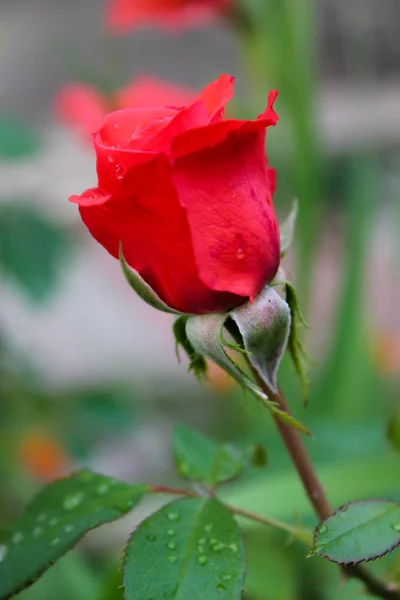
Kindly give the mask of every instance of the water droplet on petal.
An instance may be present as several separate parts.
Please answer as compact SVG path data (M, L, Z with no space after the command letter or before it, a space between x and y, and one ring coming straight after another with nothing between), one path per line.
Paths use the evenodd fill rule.
M174 521L179 521L180 519L180 515L178 513L174 512L171 512L167 514L169 520Z
M318 533L323 534L327 532L328 530L327 526L323 524L322 524L317 527L317 529Z
M63 506L66 510L71 510L78 507L82 502L84 498L84 494L81 492L73 494L72 494L68 496L64 499Z
M211 533L211 532L213 529L213 524L208 524L204 526L204 531L207 533Z
M157 539L155 535L151 534L150 534L146 536L146 539L149 541L156 541L156 539Z
M392 529L397 532L400 532L400 523L393 523L392 525Z
M177 557L173 555L171 555L167 557L167 561L171 564L173 564L177 562Z
M125 172L123 167L119 164L118 163L115 167L115 175L117 179L122 179L124 175Z
M21 542L23 538L24 537L22 533L18 532L16 532L12 537L12 542L15 544L17 544Z
M116 130L120 129L119 128L119 124L118 123L114 123L113 125L113 129Z
M176 543L174 542L168 542L166 545L167 548L171 550L175 550L176 548Z
M60 541L60 539L59 538L55 538L51 541L51 545L53 546L57 545Z
M101 495L106 493L109 489L109 485L106 483L101 483L97 488L97 493Z
M0 544L0 562L2 562L5 558L8 552L8 547L4 544Z
M242 248L239 248L237 251L237 257L239 260L243 259L245 255L244 256L244 252Z
M200 554L198 557L198 563L203 566L207 563L207 558L204 554Z
M113 164L115 161L115 159L113 155L108 155L107 159L110 164Z
M167 535L171 536L175 536L176 535L176 531L173 529L168 529L167 531Z

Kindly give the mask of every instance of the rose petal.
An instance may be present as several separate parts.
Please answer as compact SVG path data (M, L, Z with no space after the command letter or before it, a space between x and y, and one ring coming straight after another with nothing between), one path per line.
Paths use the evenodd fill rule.
M273 108L273 104L278 92L270 92L268 99L268 104L266 110L255 121L235 120L231 119L192 129L177 135L172 145L171 153L176 158L181 157L192 152L200 151L205 148L216 146L225 140L229 134L240 131L242 133L254 131L261 131L270 126L274 126L278 120L278 116Z
M188 0L177 3L173 1L147 0L109 0L106 16L107 25L113 32L123 32L135 27L139 27L146 23L151 23L167 30L175 30L191 26L200 26L212 21L231 0L204 0L200 2L196 0Z
M246 297L254 298L266 283L272 279L279 265L280 255L278 228L272 204L272 192L269 186L269 175L264 154L265 131L261 128L252 130L257 122L253 122L250 131L244 126L233 132L228 139L216 146L189 154L175 161L172 177L182 203L187 208L195 255L200 275L204 282L213 289L232 293Z
M182 207L170 177L168 161L165 156L161 155L151 162L130 168L118 188L109 198L106 204L99 206L80 206L80 212L83 220L94 237L114 256L118 256L120 241L127 263L138 271L142 276L170 307L187 312L211 312L239 304L241 299L234 295L212 291L199 277L192 249L191 235L185 211Z
M185 87L161 80L155 77L146 75L143 75L136 78L128 85L116 92L114 96L115 102L119 109L138 107L152 107L163 106L181 108L188 105L194 101L197 95L195 91Z
M91 135L99 129L107 112L107 99L95 88L85 84L71 83L64 86L57 95L55 99L54 106L56 113L60 119L77 130L81 137L86 141L91 140Z
M221 115L221 110L232 98L234 94L234 77L224 74L222 74L219 78L206 86L199 95L198 99L204 102L211 121L216 114Z

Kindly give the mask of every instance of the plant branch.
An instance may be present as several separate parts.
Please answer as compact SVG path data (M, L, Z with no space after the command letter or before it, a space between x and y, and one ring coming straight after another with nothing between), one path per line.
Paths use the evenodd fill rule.
M305 491L313 507L316 514L321 521L329 517L332 511L324 489L317 475L299 431L278 418L274 417L278 430L301 480ZM400 594L396 586L389 585L376 579L370 572L357 565L348 565L341 568L346 577L354 577L363 582L367 592L384 600L400 600ZM275 401L281 409L290 414L291 413L281 390L275 393L270 389L252 366L250 365L251 370L261 389L265 392L269 399Z
M294 526L278 520L251 512L225 503L222 504L232 513L247 519L254 521L263 525L277 529L289 534L294 538L298 539L309 545L312 543L312 531ZM162 493L193 498L201 497L200 495L192 491L185 490L167 486L150 486L148 491L151 493Z

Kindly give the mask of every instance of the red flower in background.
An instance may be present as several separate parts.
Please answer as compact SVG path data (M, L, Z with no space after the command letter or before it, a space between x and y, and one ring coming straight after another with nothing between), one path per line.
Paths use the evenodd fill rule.
M94 139L97 162L98 186L69 199L79 205L81 217L91 233L114 257L118 258L120 243L128 265L135 268L168 306L187 313L203 313L224 311L255 297L274 276L280 261L279 234L272 199L275 177L274 171L268 168L265 152L265 135L267 127L276 123L278 117L272 107L277 92L270 92L267 109L255 121L223 119L224 106L233 95L233 78L223 74L218 80L208 85L193 103L182 109L160 107L122 110L109 114Z
M121 32L149 23L155 24L166 29L176 29L202 25L213 20L232 0L109 0L106 17L107 25L112 31Z
M118 90L110 96L105 95L93 86L81 83L69 83L62 88L55 100L55 107L56 113L61 120L74 128L85 141L92 140L92 133L99 130L108 112L119 109L140 107L163 106L169 106L183 107L190 103L196 97L197 92L188 88L164 81L151 76L144 75L136 78L126 86Z

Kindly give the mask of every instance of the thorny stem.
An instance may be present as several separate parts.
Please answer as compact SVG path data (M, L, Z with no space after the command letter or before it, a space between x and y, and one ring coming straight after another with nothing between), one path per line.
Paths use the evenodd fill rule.
M319 480L300 433L297 429L279 419L279 417L274 417L275 423L301 480L305 491L313 507L316 514L321 521L327 518L332 513L324 488ZM357 565L347 565L341 568L346 577L354 577L363 582L366 589L371 595L387 600L400 600L400 594L397 587L380 581L368 571ZM276 394L269 387L250 364L253 374L259 385L269 398L277 403L282 410L291 414L283 394L280 388Z
M265 526L276 528L289 534L294 538L298 539L309 545L312 543L312 532L303 528L299 528L281 521L261 515L224 503L223 504L232 513L242 517L259 523ZM192 491L185 490L167 486L150 486L149 492L154 493L161 493L194 498L202 497L200 495Z

